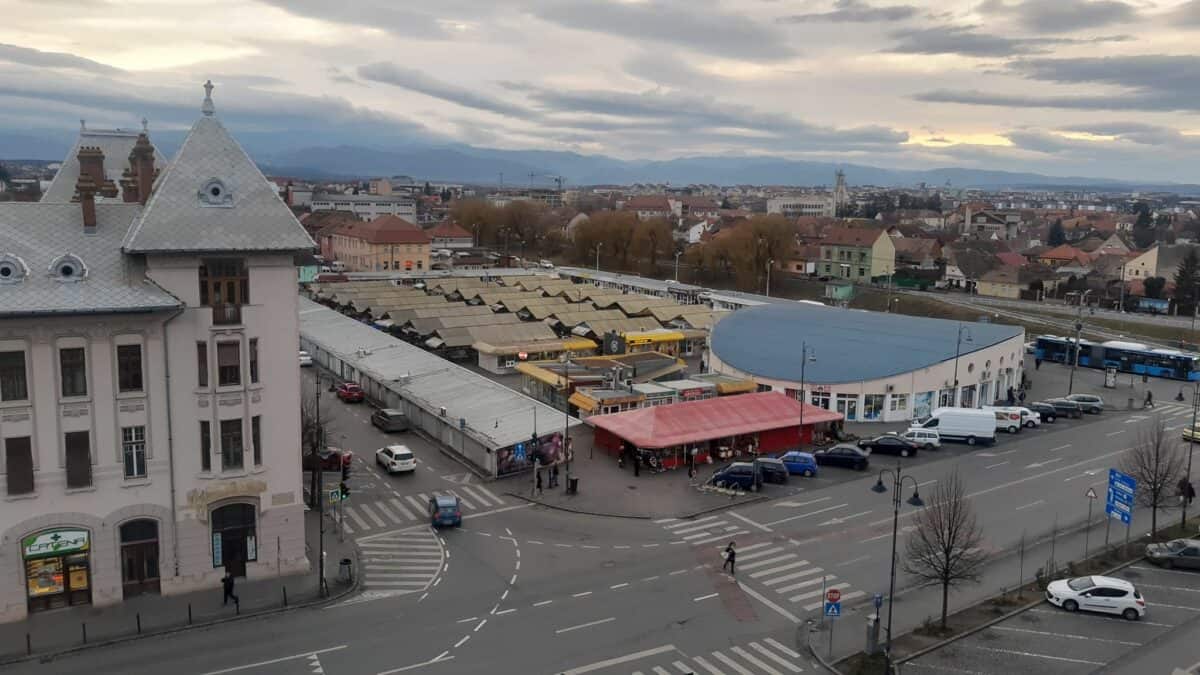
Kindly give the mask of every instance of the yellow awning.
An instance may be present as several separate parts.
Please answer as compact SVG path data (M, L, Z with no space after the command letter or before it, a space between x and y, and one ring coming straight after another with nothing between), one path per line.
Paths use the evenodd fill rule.
M739 382L729 383L719 382L715 383L717 392L720 395L737 394L755 392L757 389L757 384L752 380L745 380Z
M568 402L580 410L590 413L596 408L597 402L590 397L576 391L569 397Z

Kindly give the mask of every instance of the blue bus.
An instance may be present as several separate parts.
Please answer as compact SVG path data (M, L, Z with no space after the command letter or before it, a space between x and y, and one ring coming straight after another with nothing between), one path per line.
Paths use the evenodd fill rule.
M1115 368L1120 372L1181 380L1200 381L1200 355L1175 350L1152 348L1144 344L1120 341L1109 341L1098 343L1080 339L1079 345L1078 366L1098 369ZM1044 361L1050 361L1070 365L1075 358L1075 342L1072 338L1044 335L1036 339L1035 357Z

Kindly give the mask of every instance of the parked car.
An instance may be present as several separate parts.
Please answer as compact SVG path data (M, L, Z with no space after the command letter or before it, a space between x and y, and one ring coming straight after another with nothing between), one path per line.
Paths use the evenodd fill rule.
M994 443L996 433L996 422L994 413L983 410L964 408L944 408L936 408L929 417L915 421L910 428L932 429L938 431L941 441L964 441L969 445L974 445L980 442Z
M1019 418L1021 426L1025 428L1034 428L1040 426L1041 422L1040 414L1028 407L1022 406L985 406L984 409L1011 414L1016 414Z
M911 428L899 434L900 437L908 440L925 450L939 449L941 445L940 436L938 431L934 429Z
M554 269L554 265L551 261L543 259L539 261L539 266L544 269Z
M1082 406L1078 402L1063 398L1052 398L1042 402L1053 407L1058 411L1059 415L1071 418L1081 418L1084 414Z
M734 462L716 471L709 481L718 488L737 487L747 491L757 491L761 487L763 480L762 474L754 463L748 462Z
M764 482L784 484L788 483L789 472L787 468L780 459L772 457L759 457L754 460L754 463L761 475Z
M914 442L896 435L885 434L871 439L862 439L858 441L858 446L869 450L873 453L893 454L902 457L906 457L916 454L919 446Z
M409 425L406 416L402 410L385 408L377 410L371 415L371 423L384 432L393 432L408 431Z
M1146 558L1153 563L1168 568L1200 569L1200 540L1194 539L1177 539L1162 543L1153 543L1146 546Z
M818 472L818 466L813 454L797 450L793 450L785 453L779 457L787 469L790 474L808 477L816 476Z
M299 367L309 367L313 366L313 360L310 354L307 351L301 350L298 353Z
M1077 403L1082 407L1084 411L1090 414L1100 414L1104 409L1104 400L1099 396L1087 394L1072 394L1066 397L1066 398Z
M1020 412L1014 409L1008 408L984 408L993 413L995 417L996 430L1014 434L1018 433L1023 428L1023 420Z
M336 389L336 394L338 398L344 402L351 403L363 402L365 399L365 393L357 383L345 382L338 385Z
M838 466L863 471L869 466L870 450L846 443L835 445L831 447L817 449L812 453L818 465Z
M406 472L415 472L417 463L415 456L407 446L401 445L390 445L377 450L375 454L377 464L383 467L387 473Z
M429 499L428 506L428 512L431 521L431 525L435 528L442 526L461 526L462 520L460 503L457 497L453 495L436 494Z
M1039 415L1041 422L1054 423L1058 415L1058 411L1050 404L1042 402L1028 403L1028 407Z
M336 448L326 448L318 452L316 456L311 453L304 453L302 460L302 469L312 471L316 465L322 471L341 471L343 467L351 464L353 459L353 452L349 450L343 450Z
M1070 612L1081 610L1106 613L1119 615L1128 620L1136 620L1144 616L1146 609L1145 601L1133 584L1123 579L1101 576L1087 576L1053 581L1049 584L1046 590L1047 601Z
M1200 441L1200 423L1198 423L1194 426L1185 427L1182 433L1182 439L1186 441Z
M1036 351L1036 341L1029 341L1025 343L1025 352L1028 354L1034 354Z

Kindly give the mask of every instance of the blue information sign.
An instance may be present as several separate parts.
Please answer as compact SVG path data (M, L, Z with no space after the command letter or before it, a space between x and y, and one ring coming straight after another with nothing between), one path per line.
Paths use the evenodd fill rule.
M883 593L875 593L873 597L873 602L874 606L877 610L881 608L883 603Z
M1136 487L1136 479L1115 469L1110 469L1105 511L1109 518L1118 517L1125 526L1131 523Z
M841 611L841 605L840 601L836 602L832 602L826 601L824 605L824 615L827 617L840 617Z
M517 443L514 447L514 455L515 459L520 460L525 460L526 458L525 447L524 443Z

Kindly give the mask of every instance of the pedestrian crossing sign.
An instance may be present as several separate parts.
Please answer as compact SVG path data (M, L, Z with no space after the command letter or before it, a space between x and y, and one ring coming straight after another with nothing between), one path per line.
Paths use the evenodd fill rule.
M525 447L523 443L517 443L514 447L514 458L518 461L526 459Z
M830 602L826 601L824 607L824 615L831 618L840 617L841 611L840 602Z

